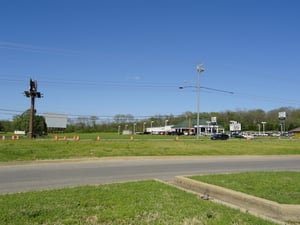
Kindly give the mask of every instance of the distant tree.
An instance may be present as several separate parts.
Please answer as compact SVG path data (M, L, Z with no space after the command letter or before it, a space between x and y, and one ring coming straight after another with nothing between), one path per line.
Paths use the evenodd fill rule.
M118 124L127 123L131 123L135 121L134 118L134 116L130 114L118 114L114 116L114 122Z
M26 111L20 115L18 115L13 118L13 126L14 130L23 130L27 133L29 130L30 114L30 110L28 110ZM43 135L47 134L47 126L45 120L46 119L42 116L36 115L35 114L33 123L34 127L33 126L34 134L37 135Z
M89 118L85 116L81 116L77 118L76 117L76 121L75 124L74 124L76 128L75 127L76 131L83 132L85 131L89 124Z
M296 110L295 109L292 113L291 111L289 118L290 116L289 122L290 120L289 125L288 129L290 129L288 130L293 129L299 127L300 127L300 109Z
M100 118L96 116L90 116L90 120L92 124L92 125L95 129L96 125L96 121Z
M0 121L0 132L11 132L13 131L12 122L7 120L2 120L4 121Z

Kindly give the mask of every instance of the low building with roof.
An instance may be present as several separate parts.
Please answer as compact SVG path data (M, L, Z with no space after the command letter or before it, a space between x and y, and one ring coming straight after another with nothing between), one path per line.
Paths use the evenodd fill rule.
M288 132L291 133L298 137L300 137L300 127L293 129Z
M175 132L174 125L169 125L165 126L155 127L146 128L146 132L152 134L174 134Z
M187 120L177 123L179 124L157 127L153 127L145 129L147 133L156 134L168 134L189 135L195 135L197 132L197 120L195 119L193 120ZM214 133L222 133L225 131L224 127L203 119L200 119L199 122L200 135L210 135Z
M179 123L173 126L173 128L177 134L192 135L196 134L197 132L197 120L195 119L191 120L186 120ZM199 134L202 135L210 135L214 133L222 133L225 131L224 127L223 127L219 125L203 119L199 119Z

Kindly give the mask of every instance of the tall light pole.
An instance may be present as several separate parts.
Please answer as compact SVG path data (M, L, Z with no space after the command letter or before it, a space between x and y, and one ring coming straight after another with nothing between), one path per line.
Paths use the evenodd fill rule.
M165 136L167 133L167 124L168 120L165 120Z
M150 125L151 129L151 134L153 134L153 128L152 130L154 121L151 121Z
M206 121L207 125L206 134L208 134L209 133L209 129L210 129L210 134L211 132L210 125L211 121Z
M263 126L263 135L265 135L265 126L266 122L261 122Z
M136 123L134 123L133 126L133 135L135 135L136 131Z
M201 87L200 84L200 73L204 71L206 71L205 70L202 65L203 64L198 64L197 67L198 76L197 85L195 86L180 86L179 89L190 88L196 88L197 90L197 128L196 126L197 130L196 136L197 140L199 139L199 135L201 131L201 129L199 129L200 123L199 125L200 115L200 88L202 88L213 91L221 92L230 94L234 94L234 92L218 89L206 87Z
M203 64L198 64L197 67L198 76L197 83L197 133L196 137L198 141L199 140L199 136L200 132L198 131L200 131L199 127L200 111L200 73L204 71L204 69L202 65Z

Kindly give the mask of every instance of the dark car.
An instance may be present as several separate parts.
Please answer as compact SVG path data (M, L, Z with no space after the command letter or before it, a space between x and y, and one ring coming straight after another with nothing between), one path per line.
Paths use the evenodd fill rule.
M238 133L233 133L232 132L231 137L236 138L244 138L246 137Z
M211 140L226 140L230 137L228 135L224 133L219 133L221 134L215 134L211 136Z

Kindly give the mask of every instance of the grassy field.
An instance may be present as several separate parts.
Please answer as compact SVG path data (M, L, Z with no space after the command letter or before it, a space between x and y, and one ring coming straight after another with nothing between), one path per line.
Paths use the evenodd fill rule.
M118 184L114 184L95 186L87 186L57 190L0 195L0 224L113 224L227 224L274 224L269 222L211 202L200 200L195 196L156 181L143 181ZM80 134L80 141L74 141L73 137L79 134L71 134L59 135L59 141L54 141L54 135L45 138L30 140L23 138L19 140L0 140L0 161L2 162L81 158L127 156L176 156L233 155L293 155L300 154L300 140L292 139L265 138L252 140L231 139L227 141L212 141L207 137L201 137L200 141L196 141L194 137L181 137L176 141L174 136L135 135L132 141L129 136L104 133L102 134ZM260 193L262 197L272 199L283 199L289 203L300 204L292 200L300 199L299 192L299 173L277 172L279 173L251 173L235 174L231 177L201 176L201 179L218 180L233 185L228 187L233 189L237 186L246 189L252 189L255 194ZM63 140L65 135L68 140ZM262 183L269 180L268 184ZM99 135L100 140L96 141Z
M195 140L195 137L190 137L180 136L178 141L175 140L175 136L161 135L135 135L134 140L130 140L130 136L126 135L104 134L80 134L80 141L74 141L72 137L78 134L65 134L67 140L63 140L64 135L60 135L59 141L54 141L53 135L48 138L31 140L27 139L13 140L0 140L0 162L19 161L46 160L51 159L67 159L80 158L125 156L178 156L231 155L277 155L300 154L300 140L296 139L280 139L276 138L270 139L265 138L252 140L230 139L226 141L212 141L207 137L201 137L199 141ZM97 141L97 136L100 136L100 141Z
M263 198L271 200L279 203L288 204L300 204L300 172L246 172L248 173L228 174L223 174L204 176L196 176L190 177L193 179L220 186L252 195Z
M239 211L207 201L201 200L194 195L156 181L143 181L118 184L113 184L97 186L89 186L66 189L5 195L0 195L0 224L28 225L41 224L68 224L72 225L79 224L91 225L100 224L113 224L117 225L126 224L148 224L183 225L200 224L223 225L233 224L246 225L260 224L261 225L274 224L272 223Z

